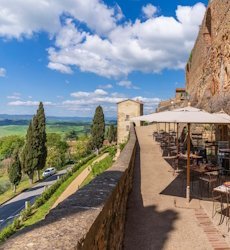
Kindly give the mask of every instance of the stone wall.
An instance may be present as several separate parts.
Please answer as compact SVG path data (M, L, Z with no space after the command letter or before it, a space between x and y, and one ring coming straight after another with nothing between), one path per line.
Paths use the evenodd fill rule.
M209 4L195 44L186 67L186 88L191 98L192 106L197 105L210 111L216 111L219 109L224 108L226 112L230 112L227 108L230 103L230 27L229 29L230 21L230 0L211 0Z
M5 243L0 249L13 249L17 250L24 249L88 249L122 249L127 199L132 186L133 172L137 141L135 132L132 125L130 133L130 138L126 146L113 166L60 204L48 214L44 220L34 225L19 232Z

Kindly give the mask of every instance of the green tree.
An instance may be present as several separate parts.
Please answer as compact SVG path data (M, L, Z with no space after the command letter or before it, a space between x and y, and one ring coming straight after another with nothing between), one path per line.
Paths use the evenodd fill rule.
M91 144L92 149L97 149L97 150L101 148L103 144L105 131L105 126L104 115L103 110L101 106L98 106L96 109L95 113L91 130L91 141L90 146Z
M20 182L21 180L22 175L21 170L21 164L19 158L18 153L16 153L13 158L13 160L10 164L8 168L8 176L10 181L13 186L14 193L16 192L16 188Z
M21 158L21 160L23 172L27 174L31 183L33 183L33 177L35 168L34 164L34 160L33 151L34 145L33 138L34 140L33 133L33 126L32 121L31 121L28 128L26 137L26 141L22 151Z
M82 158L83 157L88 156L86 155L90 152L88 152L88 143L89 139L87 137L83 136L84 137L79 138L78 142L77 140L74 148L74 153L73 155L75 160L78 160Z
M41 170L45 167L47 154L46 139L46 121L44 109L43 104L44 103L40 102L37 112L38 113L34 116L33 123L33 127L34 147L33 146L34 153L33 151L34 159L34 165L37 172L38 179L40 179L40 170Z
M67 132L65 136L65 139L68 140L77 140L78 138L77 132L75 130L71 130Z
M23 147L24 143L24 138L20 136L17 136L13 135L11 136L7 136L0 138L0 160L2 160L11 157L14 151L18 151L19 149Z
M66 156L68 147L69 147L67 143L64 141L62 141L62 139L60 135L56 133L49 133L51 134L47 134L47 158L46 165L49 166L54 166L58 168L63 166L66 161Z
M116 142L116 134L117 132L115 127L113 126L115 125L110 125L108 132L108 139L110 143L115 142Z

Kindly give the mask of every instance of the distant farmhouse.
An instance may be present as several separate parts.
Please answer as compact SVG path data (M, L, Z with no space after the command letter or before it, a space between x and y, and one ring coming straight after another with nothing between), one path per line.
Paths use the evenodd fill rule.
M137 100L134 100L128 99L117 103L117 140L118 144L126 141L128 138L130 127L130 120L131 118L143 115L143 103ZM140 126L140 122L135 122L136 126Z

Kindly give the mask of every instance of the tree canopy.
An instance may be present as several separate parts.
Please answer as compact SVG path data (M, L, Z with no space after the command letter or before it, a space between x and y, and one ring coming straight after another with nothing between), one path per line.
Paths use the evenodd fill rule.
M98 149L102 147L104 139L105 129L105 123L103 110L101 106L98 106L96 109L91 130L91 145L92 149Z
M45 166L47 154L46 141L46 120L43 105L40 101L39 107L36 114L30 123L29 127L27 131L26 140L21 156L22 160L23 171L28 175L32 183L33 179L34 171L37 170L38 172L38 178L40 177L39 174L39 170L43 169Z
M16 186L20 183L22 175L21 170L21 163L19 158L18 153L16 153L13 158L13 159L8 168L8 173L9 179L14 188L14 192L16 192Z
M116 142L116 140L117 134L116 136L117 132L116 127L114 125L110 125L108 131L108 139L110 143L115 142Z
M34 149L33 136L33 126L32 121L31 121L28 128L26 137L26 141L21 155L22 167L23 171L27 174L31 182L33 181L33 176L35 168L34 162L33 147Z
M39 107L36 114L33 119L33 131L34 149L33 147L34 153L34 162L35 168L38 172L38 179L39 177L39 170L43 169L45 166L47 154L46 141L46 121L44 109L42 102L40 102Z
M67 132L65 136L65 139L68 140L77 140L78 138L77 131L73 130L71 130Z
M11 157L13 153L15 150L19 150L24 144L24 138L20 136L11 135L13 136L8 136L0 138L0 160L2 160Z

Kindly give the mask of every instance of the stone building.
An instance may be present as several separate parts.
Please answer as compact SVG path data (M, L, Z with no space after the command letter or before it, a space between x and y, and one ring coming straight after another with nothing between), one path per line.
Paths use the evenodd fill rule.
M129 133L130 129L130 120L131 118L143 115L143 103L137 100L137 101L129 99L117 103L117 140L118 144L123 142L127 140L128 138ZM140 122L135 122L136 126L140 126Z
M186 89L190 97L190 100L193 106L197 106L212 112L218 111L222 108L228 113L230 113L230 0L213 0L209 2L205 16L203 21L195 44L186 66Z
M178 108L180 107L187 106L188 101L186 89L184 88L176 88L175 95L175 97L170 99L161 101L158 105L157 109L155 110L158 112L166 110L170 110L174 108Z

